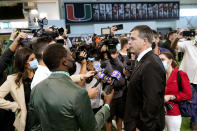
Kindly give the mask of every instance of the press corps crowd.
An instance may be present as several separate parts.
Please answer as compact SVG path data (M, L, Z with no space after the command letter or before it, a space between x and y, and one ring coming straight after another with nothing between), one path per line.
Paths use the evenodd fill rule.
M101 129L105 125L107 131L112 131L112 121L115 120L118 131L124 130L127 131L180 131L182 119L187 114L191 119L191 126L192 131L197 131L197 29L194 36L184 36L181 29L169 32L165 39L154 30L145 25L140 25L133 28L128 35L114 36L115 31L114 27L111 28L112 36L120 40L115 49L109 49L110 46L102 43L103 36L94 35L93 37L81 38L81 42L75 37L71 42L65 33L56 37L45 36L32 38L30 47L20 43L28 38L27 33L19 33L17 36L15 31L11 34L10 39L7 43L4 51L0 57L0 130L3 131L28 131L32 130L39 131L96 131ZM109 77L106 81L99 78L95 74L102 70ZM121 74L119 79L112 77L114 69ZM91 52L87 47L93 45L98 52ZM63 44L58 43L59 39L63 40ZM97 54L92 57L91 54ZM50 29L45 30L52 31Z

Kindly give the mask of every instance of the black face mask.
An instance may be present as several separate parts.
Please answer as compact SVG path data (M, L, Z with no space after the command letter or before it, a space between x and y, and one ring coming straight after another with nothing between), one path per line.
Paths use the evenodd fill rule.
M69 74L72 75L76 72L76 64L77 63L73 62L73 66L72 67L68 69Z

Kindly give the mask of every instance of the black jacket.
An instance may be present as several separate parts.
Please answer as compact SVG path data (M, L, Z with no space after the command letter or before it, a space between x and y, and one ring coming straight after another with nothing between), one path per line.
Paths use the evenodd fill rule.
M108 59L104 61L101 62L101 64L105 63L106 66L104 67L106 72L107 72L108 75L111 75L114 70L118 70L121 74L121 76L120 80L115 79L112 86L114 90L114 97L112 98L116 98L114 99L122 97L123 93L123 91L125 88L126 83L125 76L123 74L123 70L124 66L122 62L118 56L117 58L113 59Z
M0 127L1 131L14 131L14 127L13 125L15 118L15 114L10 111L5 111L7 110L0 109ZM14 52L13 52L8 48L0 57L0 87L3 84L7 77L6 72L5 74L5 70L12 59L12 58L14 54ZM6 100L14 101L13 100L10 94L5 97Z
M166 77L164 68L160 59L160 58L151 51L146 54L145 54L137 65L131 77L129 82L127 98L125 112L125 119L124 119L126 131L135 131L137 127L139 129L141 130L139 131L162 131L164 127L164 116L165 118L164 109L164 97L165 89Z

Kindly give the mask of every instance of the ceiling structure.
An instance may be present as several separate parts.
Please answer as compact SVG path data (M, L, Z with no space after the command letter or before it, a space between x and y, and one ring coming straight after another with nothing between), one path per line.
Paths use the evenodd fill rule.
M180 1L181 5L195 5L193 4L197 5L197 0L75 0L75 2L146 2L151 1L149 2L154 1L152 2L161 1ZM0 5L0 6L8 4L11 4L17 2L58 2L56 1L63 2L73 2L73 0L1 0Z

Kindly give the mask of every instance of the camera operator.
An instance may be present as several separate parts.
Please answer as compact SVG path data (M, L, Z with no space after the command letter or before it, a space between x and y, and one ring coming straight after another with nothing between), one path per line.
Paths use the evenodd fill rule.
M93 59L95 58L87 58L87 56L91 56L92 55L87 55L88 51L90 54L90 50L88 50L86 43L85 45L81 44L80 48L79 46L76 53L76 70L75 75L79 74L83 74L87 72L88 71L95 71L96 67L97 69L99 65L100 67L100 63L99 59L95 60ZM84 79L83 81L76 83L80 86L84 88L86 88L91 99L91 105L93 109L94 113L95 113L99 110L103 103L103 101L101 99L101 94L102 90L100 82L96 88L93 88L94 85L97 81L97 79L93 77L90 77L92 78ZM98 53L97 55L99 55Z
M179 68L179 70L181 70L187 73L188 76L191 84L192 84L195 89L197 89L197 42L192 35L188 37L189 39L184 41L180 41L178 40L184 37L180 35L178 36L177 37L177 43L174 43L174 46L177 47L178 51L184 53L183 58L181 64ZM192 131L195 130L197 130L197 113L195 117L194 115L191 119L192 127ZM196 109L197 111L197 106Z
M114 96L110 107L111 109L111 113L110 117L106 123L107 131L111 131L112 129L112 120L114 116L116 116L116 120L118 131L121 131L122 129L122 124L124 113L124 103L125 103L122 98L123 94L123 90L125 89L125 79L123 75L121 76L120 80L115 79L112 85L110 86L106 85L104 90L107 91L111 88L115 89L114 90ZM105 46L101 48L105 57L106 58L101 61L101 65L105 65L104 68L107 73L111 75L114 70L118 70L121 74L123 74L124 65L121 61L119 57L119 54L116 49L116 45L113 46L110 50L108 46L108 50L109 49L106 53L105 48L106 45L103 45ZM106 54L108 54L106 57L105 53Z

